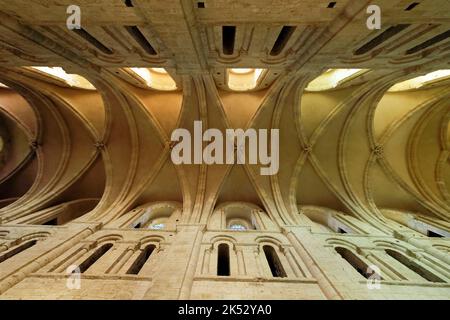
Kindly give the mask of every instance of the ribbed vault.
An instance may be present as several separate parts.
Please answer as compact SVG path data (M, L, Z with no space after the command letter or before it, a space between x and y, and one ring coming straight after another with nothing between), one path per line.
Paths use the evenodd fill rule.
M9 44L2 47L1 82L8 87L0 87L1 136L4 142L0 175L1 204L0 215L3 222L13 222L51 207L85 199L97 199L96 206L79 217L77 221L109 222L146 203L161 201L182 202L184 218L193 223L205 223L218 205L232 201L250 202L261 207L279 225L299 222L299 206L315 205L346 213L386 231L390 226L382 212L386 209L415 212L445 220L449 220L449 96L448 81L414 90L388 91L393 84L436 70L448 68L448 53L443 42L419 55L416 51L425 40L442 32L448 22L439 12L426 10L419 16L415 11L398 13L393 5L386 4L384 21L388 26L401 19L415 38L399 30L395 36L377 44L379 34L386 30L372 32L357 26L364 22L366 1L344 1L335 9L319 9L320 23L314 24L302 5L292 6L299 16L284 46L277 44L276 14L257 13L249 20L252 4L233 9L215 4L203 11L194 9L188 0L159 6L135 0L132 9L117 1L114 23L106 23L112 12L108 9L99 16L97 7L86 4L84 36L64 29L56 7L43 19L23 13L19 20L13 13L24 7L22 3L6 4L1 13L2 39ZM174 165L171 160L171 134L175 128L185 128L193 135L193 121L202 121L203 129L280 129L280 163L277 175L264 177L259 174L260 165ZM366 71L328 90L310 91L307 84L331 68L358 68ZM227 84L230 67L261 68L261 77L253 89L243 92L233 91ZM235 51L227 56L219 40L213 12L219 12L237 19ZM178 89L171 91L154 90L146 79L133 71L144 67L165 68ZM70 73L83 77L95 90L80 88L28 67L49 65L49 61ZM175 14L170 21L160 19L159 14L170 9ZM267 27L265 39L261 27L252 23L257 15ZM423 19L433 16L438 25L425 27ZM149 42L136 41L136 27ZM189 35L182 48L176 38L182 35ZM37 13L43 6L32 4Z

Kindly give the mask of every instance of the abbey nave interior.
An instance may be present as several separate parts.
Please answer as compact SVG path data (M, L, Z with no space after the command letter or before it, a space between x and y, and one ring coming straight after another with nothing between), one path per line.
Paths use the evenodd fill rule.
M386 299L450 299L450 1L444 0L79 0L0 0L0 299L200 299L316 299L323 300ZM193 135L196 121L216 134L232 129L278 132L279 149L268 143L279 165L274 175L260 174L267 163L246 161L174 163L172 155L178 144L171 138L178 129ZM253 148L243 152L250 159Z

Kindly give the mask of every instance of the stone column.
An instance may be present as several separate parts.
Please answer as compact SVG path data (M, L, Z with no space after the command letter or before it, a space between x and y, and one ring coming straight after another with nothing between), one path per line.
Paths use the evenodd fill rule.
M309 270L311 274L317 281L321 289L325 296L329 299L341 299L343 298L332 284L332 283L320 269L318 265L312 256L308 252L302 244L302 240L297 231L301 232L303 230L296 230L301 228L292 226L288 227L283 227L283 231Z
M165 251L164 259L161 259L159 265L156 269L153 276L153 281L151 286L144 295L143 299L189 299L201 247L203 232L205 225L193 224L188 225L177 225L177 234L174 234L173 239L170 245Z

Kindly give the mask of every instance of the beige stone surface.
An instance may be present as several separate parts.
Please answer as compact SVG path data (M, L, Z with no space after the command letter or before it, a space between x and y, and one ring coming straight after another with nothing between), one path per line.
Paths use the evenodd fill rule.
M389 91L395 84L437 71L450 69L450 2L446 0L424 0L411 9L409 0L379 0L383 28L370 31L366 25L368 0L339 0L331 9L329 0L233 0L129 1L80 1L82 32L66 28L67 8L73 1L0 0L0 105L0 299L450 299L450 80L449 76L409 90ZM193 121L202 121L204 129L217 128L222 132L230 128L280 129L280 165L276 176L260 176L261 165L241 164L174 164L171 159L171 133L178 127L193 133ZM362 73L330 86L329 69L368 69ZM246 91L233 91L228 82L231 75L241 85L257 71L263 69L253 88ZM78 74L61 79L32 67L60 67L58 73ZM316 78L327 89L312 92L307 85ZM235 27L232 39L223 32L223 27ZM250 68L250 72L240 76L232 68ZM176 90L160 90L174 81ZM230 229L235 224L245 227L244 231ZM132 68L141 68L142 77Z

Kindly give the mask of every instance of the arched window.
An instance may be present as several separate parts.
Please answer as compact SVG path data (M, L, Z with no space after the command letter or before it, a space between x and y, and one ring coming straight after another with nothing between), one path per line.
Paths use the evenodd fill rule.
M226 222L226 228L230 230L237 231L241 231L252 230L256 229L255 222L254 224L254 219L251 215L249 218L235 217L227 217Z
M390 256L409 269L425 279L431 282L446 282L446 281L440 278L430 271L426 269L420 265L403 254L397 251L389 249L385 249L385 252Z
M360 274L364 277L368 279L372 274L373 273L370 273L371 268L363 261L356 255L351 251L345 248L341 247L336 247L335 250L338 254Z
M269 266L272 273L273 277L287 277L286 273L277 254L272 246L266 245L263 248L264 253Z
M154 202L145 204L134 209L130 212L124 215L122 222L124 226L127 225L131 228L138 229L149 229L153 230L172 229L178 224L182 211L182 205L177 202L168 201L164 202Z
M126 273L129 274L138 274L144 265L148 260L156 247L156 246L152 244L147 246L141 251L141 252L137 258L131 266Z
M345 213L324 207L314 206L309 205L305 206L299 206L299 213L306 216L311 222L312 232L346 234L361 233L365 233L364 227L363 223L354 217Z
M54 218L49 220L46 222L42 224L44 225L54 225L52 226L58 225L58 219L56 218Z
M244 231L248 229L242 224L236 223L234 223L229 226L230 231L231 230L238 231Z
M217 275L220 276L230 276L230 257L229 248L228 244L223 243L218 245L218 250L217 271Z
M443 235L438 233L431 230L427 230L427 236L430 237L439 237L443 238L445 236Z
M14 256L20 253L33 246L37 243L37 240L32 240L24 243L8 251L2 255L0 257L0 263L1 263Z
M103 245L99 248L85 260L79 265L79 273L83 273L89 269L92 265L112 248L113 244L109 243ZM76 268L73 272L73 273L78 271Z
M157 230L161 230L165 228L165 224L163 223L156 223L151 225L150 224L149 229Z

